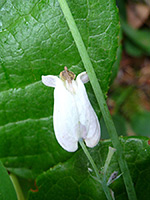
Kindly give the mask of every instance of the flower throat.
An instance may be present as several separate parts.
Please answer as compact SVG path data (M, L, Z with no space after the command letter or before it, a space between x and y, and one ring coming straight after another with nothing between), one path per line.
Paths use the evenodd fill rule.
M72 80L76 79L75 78L75 74L73 72L69 71L67 67L65 65L64 70L65 71L60 72L60 78L64 81L66 81L67 79L68 83L72 83Z

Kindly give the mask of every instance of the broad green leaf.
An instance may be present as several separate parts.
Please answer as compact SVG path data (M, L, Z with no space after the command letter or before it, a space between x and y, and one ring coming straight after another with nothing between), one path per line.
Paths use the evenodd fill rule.
M1 161L0 162L0 200L17 200L17 196L13 185L9 177L8 173L4 167Z
M132 125L133 130L137 135L148 136L150 137L150 112L146 112L146 111L144 112L136 113L132 116L131 121L131 127Z
M111 79L110 83L112 84L112 83L115 79L117 75L120 65L120 63L122 56L122 42L121 44L122 40L122 31L120 31L119 38L119 45L117 51L115 64L114 62L112 69Z
M29 196L29 200L40 200L41 198L44 200L54 199L55 200L74 200L78 199L97 200L101 199L104 200L106 199L101 186L95 179L95 175L91 168L92 168L81 150L76 153L71 159L64 163L61 163L41 175L37 179L37 185L39 189L37 192L30 192ZM150 152L149 139L146 137L125 137L120 139L124 149L126 159L128 163L135 187L137 193L138 199L146 200L149 199L150 191L150 186L149 182L150 174ZM112 146L110 140L105 140L96 147L89 151L96 162L99 168L100 172L105 162L109 146ZM125 189L123 184L122 177L121 177L111 184L111 188L113 189L115 196L117 200L128 199L126 195ZM118 171L120 173L115 155L114 156L111 161L107 175L108 179L114 171Z
M59 162L63 162L72 156L73 154L65 152L58 144L54 136L52 123L53 101L53 89L44 87L41 82L41 75L59 75L60 71L66 66L76 74L85 71L80 57L65 19L57 1L53 0L48 1L28 0L7 0L0 3L1 28L0 37L0 103L0 158L6 167L12 172L20 176L28 178L33 178L50 167L55 165ZM104 93L108 91L109 82L112 66L115 60L118 43L119 26L117 9L114 1L100 1L72 0L74 1L67 1L74 17L82 37L85 44ZM99 110L89 83L87 85L88 94L98 114Z

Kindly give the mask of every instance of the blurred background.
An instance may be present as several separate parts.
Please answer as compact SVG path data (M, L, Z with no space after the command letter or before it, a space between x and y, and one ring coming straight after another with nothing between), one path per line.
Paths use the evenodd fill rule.
M119 9L121 27L120 40L120 45L118 49L118 53L116 62L113 67L113 70L111 80L112 83L109 92L107 101L108 105L119 135L133 135L150 136L150 0L140 0L136 1L132 0L118 0L117 5ZM103 138L109 138L107 131L103 125L103 132L105 132ZM120 62L120 65L117 64Z

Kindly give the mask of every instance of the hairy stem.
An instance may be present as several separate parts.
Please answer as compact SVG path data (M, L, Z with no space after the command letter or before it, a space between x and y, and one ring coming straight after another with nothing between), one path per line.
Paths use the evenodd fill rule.
M80 138L79 142L84 152L91 164L95 172L96 176L98 180L98 182L99 182L101 183L105 194L108 200L113 200L112 196L111 195L109 187L107 185L106 179L102 179L102 181L99 174L99 171L95 163L94 162L94 161L89 152L87 149L86 145L85 145L83 140L81 139Z

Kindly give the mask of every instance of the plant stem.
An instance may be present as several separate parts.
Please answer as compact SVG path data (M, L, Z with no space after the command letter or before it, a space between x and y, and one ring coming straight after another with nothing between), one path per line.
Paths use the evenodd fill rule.
M94 70L88 54L82 39L70 10L66 1L67 0L58 0L59 3L67 22L75 42L80 55L83 63L88 74L92 87L103 116L108 132L113 144L114 148L116 149L117 157L119 164L121 170L123 174L123 177L126 188L128 194L129 200L137 200L136 195L133 184L128 167L123 154L123 149L120 142L113 122L106 103L103 93L99 84Z
M105 177L106 175L106 173L109 165L112 157L114 153L114 152L117 150L111 147L109 147L108 155L107 156L104 167L103 172Z
M17 177L13 174L11 172L10 177L14 186L15 190L17 194L17 199L20 200L25 200L24 196L22 192L22 190L18 181Z
M107 185L106 179L103 178L102 181L99 174L99 171L96 165L93 160L93 159L90 154L88 150L87 149L86 145L85 145L83 140L81 139L80 138L79 142L84 152L91 164L94 170L98 180L102 185L104 192L108 200L113 200L112 196L111 195L109 187Z

